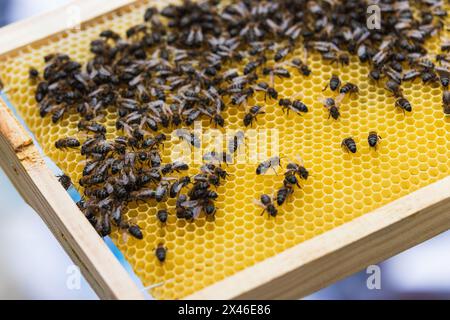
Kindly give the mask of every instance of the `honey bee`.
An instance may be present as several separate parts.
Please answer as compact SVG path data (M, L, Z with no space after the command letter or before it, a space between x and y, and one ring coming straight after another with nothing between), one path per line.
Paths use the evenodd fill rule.
M348 82L341 87L339 92L341 95L350 94L350 95L354 93L356 94L360 91L359 90L358 86L352 83Z
M162 263L166 260L167 250L167 249L163 244L159 244L155 251L155 255L158 260Z
M328 109L329 113L328 120L331 116L334 120L338 120L340 116L340 113L339 106L338 106L333 98L325 98L327 99L323 99L323 103L324 107Z
M291 52L292 48L291 46L286 46L278 49L275 53L274 58L275 62L278 62L282 60Z
M135 238L139 240L142 240L143 238L143 234L141 229L138 225L132 224L130 225L129 225L127 230L131 236L132 235Z
M61 184L65 190L67 190L72 186L72 182L70 177L65 174L62 174L57 176L58 180Z
M81 131L89 131L95 133L105 134L106 133L106 129L105 126L93 121L81 120L78 124L78 129Z
M299 157L298 157L300 164L298 164L294 162L288 163L287 168L286 166L287 171L286 174L291 173L297 174L301 179L306 180L308 179L309 175L309 171L304 167L303 160Z
M300 113L306 113L308 112L308 108L304 103L299 100L290 101L292 100L285 98L279 100L279 104L283 109L284 110L282 111L287 110L287 114L289 114L289 110L291 110L296 113L300 115L302 114Z
M283 181L283 185L286 187L292 187L295 185L300 188L302 188L301 187L295 174L295 173L288 171L285 174L284 180Z
M37 80L39 77L39 72L36 68L32 67L29 70L29 79L32 80Z
M441 84L444 89L447 89L450 83L450 70L449 68L441 67L436 67L436 70L439 75L440 80Z
M239 131L235 133L235 134L230 140L228 144L228 151L230 154L234 154L239 148L239 147L245 143L245 135L243 131Z
M400 83L397 82L393 80L388 80L390 81L387 81L385 86L387 90L391 92L395 97L402 97L402 90L400 87Z
M102 183L106 181L105 175L99 174L93 174L93 175L81 177L79 181L80 186L84 187L101 184Z
M334 91L338 90L341 84L341 81L337 75L333 74L331 78L330 79L329 83L324 87L323 91L325 91L329 86L330 90Z
M174 182L171 186L169 191L169 195L171 198L175 198L178 195L182 188L186 186L191 183L191 180L189 176L185 176Z
M376 150L379 140L382 139L381 136L378 135L377 132L373 131L370 131L368 137L368 142L369 146L375 148L375 150Z
M299 59L298 58L294 58L288 65L293 67L297 69L299 72L305 76L309 76L311 73L311 69Z
M293 188L289 186L284 185L284 186L280 188L277 192L276 197L277 205L280 206L284 204L289 196L294 192Z
M443 106L443 111L445 115L446 116L450 116L450 91L446 90L447 91L444 91L442 100Z
M257 120L257 116L261 114L265 114L265 112L261 110L263 108L260 106L254 105L256 106L251 107L249 111L244 117L243 122L246 127L253 124L254 123L252 122Z
M155 199L156 197L156 191L152 189L149 189L145 188L138 191L134 191L130 193L130 199L137 202L141 201L145 203L147 201L151 199Z
M411 112L412 111L412 107L410 103L406 98L402 97L401 97L397 99L395 105L396 107L401 109L403 112L403 113L407 112Z
M344 147L347 151L348 152L355 153L357 152L357 148L356 143L352 137L348 137L343 140L341 144L341 147Z
M157 219L162 223L163 223L163 224L167 222L168 218L168 214L167 210L163 210L165 209L161 210L158 210L157 214L156 215Z
M259 175L264 174L271 168L273 169L276 174L275 167L281 166L280 165L281 160L279 156L275 156L259 164L256 170L256 174Z
M80 142L79 140L75 138L67 137L68 138L63 138L58 140L55 142L55 146L57 149L76 148L80 147Z
M255 200L255 203L259 205L264 208L261 214L262 215L266 212L268 213L269 217L276 217L276 216L278 213L278 211L274 204L273 205L272 199L271 197L265 194L261 195L261 196L259 201Z
M269 84L265 82L260 82L256 84L257 85L253 88L257 91L261 91L265 92L264 98L266 101L266 96L268 95L269 97L273 99L277 99L278 97L278 93L275 89L275 88L269 86Z
M194 132L189 132L188 130L184 129L178 129L175 131L175 135L181 139L188 143L192 146L196 148L200 148L201 146L201 142L200 138L196 136Z

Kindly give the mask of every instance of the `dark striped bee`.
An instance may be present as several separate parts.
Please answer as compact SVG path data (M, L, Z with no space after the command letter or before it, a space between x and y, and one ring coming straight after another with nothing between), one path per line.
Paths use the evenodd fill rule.
M331 117L336 120L338 120L340 116L340 113L339 106L338 106L333 98L325 98L327 99L323 99L323 103L324 107L328 109L329 113L328 119Z
M185 141L191 145L196 148L200 148L201 146L201 142L200 138L196 136L194 132L189 132L188 130L184 129L178 129L175 131L175 135L180 138L180 139Z
M292 187L295 185L300 188L302 188L301 187L295 173L288 171L285 173L285 177L283 181L283 185L286 187Z
M225 152L219 152L214 150L209 152L208 152L203 155L202 159L205 161L216 163L223 163L227 164L232 163L232 156L229 154Z
M412 111L412 107L410 103L406 98L402 97L401 97L397 99L395 105L396 107L401 109L403 112L403 113L407 112L411 112Z
M268 213L269 217L276 217L278 211L274 204L273 205L272 199L271 197L265 194L261 195L261 196L259 201L255 200L255 203L264 208L261 214L262 215L266 212Z
M370 131L368 137L368 142L369 146L375 148L376 151L377 145L380 139L382 139L381 136L378 135L377 132L374 131Z
M32 80L37 80L39 77L39 72L36 68L32 67L29 70L29 79Z
M369 78L372 79L372 80L378 82L376 81L380 80L381 76L381 71L377 68L372 69L369 73Z
M106 133L106 129L103 125L93 121L89 121L85 120L82 119L78 124L78 129L81 131L89 131L95 133L105 134Z
M308 108L304 103L299 100L290 101L292 100L285 98L279 100L279 104L282 108L284 113L284 110L287 110L287 114L289 114L289 110L291 110L296 113L300 115L300 113L306 113L308 112Z
M290 78L291 76L290 72L286 69L282 67L264 67L262 73L263 71L263 75L267 75L270 76L270 82L273 88L274 85L275 77L284 78Z
M291 46L288 46L280 48L275 52L274 59L277 63L278 62L282 60L291 52L292 48Z
M386 89L392 93L395 97L402 97L402 90L400 87L400 83L397 82L393 80L388 80L385 85Z
M447 89L450 83L450 69L443 67L436 67L436 70L439 75L440 80L441 84L444 89Z
M145 203L146 201L157 198L156 197L156 191L152 189L142 189L138 191L134 191L130 193L130 199L137 202L141 201Z
M309 76L311 73L311 69L299 59L297 58L296 58L292 60L290 64L287 64L297 69L299 72L305 76Z
M260 106L254 105L256 106L251 107L249 111L244 117L243 122L246 127L253 124L253 121L257 121L257 116L261 114L265 114L265 112L261 110L263 108Z
M278 190L276 196L277 205L280 206L284 204L289 196L294 192L293 188L289 186L284 186Z
M167 249L163 244L159 244L155 251L155 255L158 260L162 263L166 260L167 250Z
M275 88L269 86L269 84L265 82L258 82L254 87L255 90L257 91L261 91L265 92L264 98L266 101L266 96L268 95L269 97L273 99L277 99L278 97L278 93L275 89Z
M298 175L301 179L306 180L308 179L309 175L309 171L304 167L303 162L299 156L300 163L301 164L299 164L292 162L288 164L286 168L287 170L286 174L289 173L293 173Z
M446 116L450 116L450 91L446 90L447 91L444 91L442 100L443 106L443 111Z
M68 138L63 138L56 141L55 143L55 147L58 149L72 148L76 148L80 147L80 142L79 140L75 138L67 137Z
M330 90L335 91L340 88L341 82L341 81L337 75L333 74L331 78L330 79L329 83L324 87L323 91L325 91L329 86Z
M256 69L260 64L260 62L258 61L251 61L246 65L245 66L243 70L245 76L246 75L251 73L256 70Z
M157 219L162 223L163 223L163 224L167 222L168 218L168 214L167 210L163 209L164 210L158 210L157 214L156 215Z
M341 147L344 147L347 151L348 152L355 153L357 152L357 148L356 143L352 137L348 137L343 140L341 144Z
M159 134L153 138L149 138L145 139L142 143L142 148L146 149L150 149L157 148L161 145L163 145L164 141L166 141L167 138L165 134L161 133L162 134Z
M155 198L157 202L160 202L164 200L170 187L170 184L168 180L162 180L158 185L155 191ZM167 178L162 178L165 179L169 179Z
M93 174L93 175L81 177L79 181L80 186L85 187L100 184L106 181L105 175L99 174Z
M264 174L271 168L273 169L276 174L275 167L281 166L280 165L280 161L281 161L280 157L276 156L273 157L259 164L256 170L256 174L259 175Z
M62 174L57 176L58 180L61 184L65 190L67 190L72 186L72 182L70 177L65 174Z
M171 186L169 191L169 195L171 198L175 198L178 195L182 188L186 186L191 183L191 180L189 176L185 176L174 182Z
M130 226L129 224L127 231L128 231L130 235L139 240L142 240L143 238L143 234L140 227L138 225L132 224Z
M358 86L352 83L349 82L345 84L340 88L340 94L344 95L346 94L350 94L350 95L354 93L356 94L360 91L359 90Z
M239 148L241 145L245 143L245 135L243 131L239 131L235 133L235 134L230 140L228 144L228 150L230 154L234 154Z

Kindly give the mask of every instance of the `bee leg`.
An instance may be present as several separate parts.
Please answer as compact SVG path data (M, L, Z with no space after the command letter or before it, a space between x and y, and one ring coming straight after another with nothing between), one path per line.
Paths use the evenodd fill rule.
M264 208L260 215L261 216L265 213L266 209Z
M327 84L322 91L324 91L328 88L329 84L327 82Z

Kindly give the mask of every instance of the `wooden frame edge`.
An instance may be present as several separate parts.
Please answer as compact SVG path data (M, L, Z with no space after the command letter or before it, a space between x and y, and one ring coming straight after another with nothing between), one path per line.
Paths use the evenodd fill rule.
M41 217L76 265L78 265L82 273L100 298L105 299L144 299L143 294L125 270L77 207L75 203L47 167L29 135L24 130L13 115L11 111L0 98L0 150L3 154L0 158L0 165L23 198Z
M119 9L136 1L137 0L97 0L93 1L83 0L74 0L69 3L51 11L45 12L39 15L28 18L6 26L0 29L0 56L11 53L12 51L17 50L32 44L36 45L42 40L50 36L58 34L69 30L74 27L70 25L68 16L72 14L74 15L79 14L79 16L73 18L80 18L80 24L85 23L111 11ZM72 12L75 7L78 12ZM36 28L36 24L39 24L39 28Z
M450 176L403 197L384 206L291 248L275 256L243 270L225 279L187 297L184 299L207 299L213 297L217 299L297 299L320 289L371 264L377 263L426 240L450 228Z

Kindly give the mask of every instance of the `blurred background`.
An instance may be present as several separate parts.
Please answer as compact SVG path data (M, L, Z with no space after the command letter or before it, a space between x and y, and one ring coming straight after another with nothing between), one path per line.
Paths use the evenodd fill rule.
M78 289L68 289L66 283L73 264L41 219L22 199L1 169L0 171L0 299L97 299L96 295L83 278ZM364 270L307 297L305 299L450 299L450 232L446 232L379 264L381 272L381 289L368 290L366 283L369 275ZM69 0L0 0L0 26L55 8L69 2ZM113 244L106 240L110 247L127 269L131 270Z

